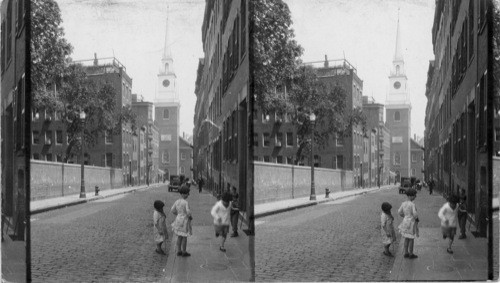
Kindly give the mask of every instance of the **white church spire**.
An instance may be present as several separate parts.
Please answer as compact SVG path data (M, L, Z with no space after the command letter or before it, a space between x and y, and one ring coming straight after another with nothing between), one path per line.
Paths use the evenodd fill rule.
M396 43L395 52L394 56L393 61L403 61L402 45L401 40L402 42L401 35L400 25L399 14L399 7L398 10L398 17L397 26Z
M171 53L169 37L170 36L169 31L169 7L167 6L166 24L165 35L165 40L164 44L163 55L162 60L171 59L172 59L172 53Z

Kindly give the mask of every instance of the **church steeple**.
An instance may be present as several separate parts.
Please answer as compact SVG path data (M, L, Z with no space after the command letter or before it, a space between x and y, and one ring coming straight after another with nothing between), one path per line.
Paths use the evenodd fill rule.
M400 23L399 18L399 8L398 10L398 17L397 26L396 43L395 52L394 56L393 61L402 61L404 60L403 57L401 39Z
M162 56L158 76L158 85L156 95L155 102L174 103L178 104L179 102L178 94L176 90L176 75L174 70L173 63L174 62L171 50L171 45L169 27L169 9L167 5L166 25L165 32L165 38Z
M170 47L169 34L169 8L167 5L167 11L165 35L165 40L164 44L163 55L162 60L171 59L172 59L172 55Z

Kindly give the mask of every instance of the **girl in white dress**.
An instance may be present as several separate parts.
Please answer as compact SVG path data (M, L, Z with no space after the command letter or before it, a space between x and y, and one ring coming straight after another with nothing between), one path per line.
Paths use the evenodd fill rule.
M157 245L156 252L163 255L167 254L162 250L161 246L168 238L167 228L166 223L166 216L163 210L164 204L161 200L157 200L154 203L154 211L153 215L154 231L154 238Z
M191 256L186 250L188 236L192 235L191 227L191 223L192 218L187 199L189 195L189 189L183 185L179 190L180 195L181 193L181 198L176 201L172 207L170 212L177 216L172 224L173 231L177 236L177 256Z
M384 202L381 207L382 211L381 216L381 232L383 240L384 248L384 255L392 257L393 256L389 249L390 245L394 243L396 239L396 235L395 230L393 224L394 218L391 213L392 206L389 202Z
M413 202L416 197L416 190L412 188L406 191L407 196L408 200L402 203L398 211L399 215L404 218L398 228L404 239L404 257L412 259L419 257L413 253L414 243L415 237L418 237L418 216L416 207Z

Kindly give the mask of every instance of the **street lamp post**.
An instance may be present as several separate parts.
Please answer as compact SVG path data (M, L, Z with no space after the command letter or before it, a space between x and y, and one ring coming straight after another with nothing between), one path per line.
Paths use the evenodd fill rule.
M311 158L310 156L311 162L311 187L310 200L316 200L315 190L314 173L314 129L316 117L314 113L311 113L310 116L310 120L312 125L311 136Z
M80 119L82 124L81 137L81 154L80 152L81 160L81 183L80 198L86 198L85 188L84 173L84 128L83 126L85 121L86 115L86 113L82 110L80 113Z

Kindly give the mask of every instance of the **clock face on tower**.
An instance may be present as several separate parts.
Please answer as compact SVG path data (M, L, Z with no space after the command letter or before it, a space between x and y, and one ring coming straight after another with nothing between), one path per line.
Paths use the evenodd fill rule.
M398 81L397 80L394 84L394 88L397 89L399 89L401 87L401 83Z
M170 85L170 81L167 79L165 79L165 81L164 79L162 83L164 87L168 87Z

